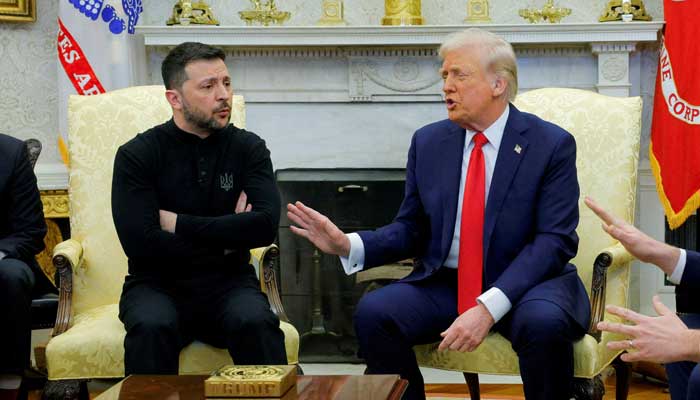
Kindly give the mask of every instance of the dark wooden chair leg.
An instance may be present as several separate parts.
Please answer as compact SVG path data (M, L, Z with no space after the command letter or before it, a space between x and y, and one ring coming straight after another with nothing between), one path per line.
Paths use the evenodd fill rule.
M42 400L89 400L89 395L87 387L87 380L59 380L55 381L47 381L42 394Z
M616 400L627 400L628 396L629 389L631 377L631 365L625 362L619 356L613 361L612 366L614 367L616 375Z
M463 374L469 389L470 400L480 400L480 396L479 379L478 374L465 372Z
M572 393L574 399L579 400L602 400L605 392L605 387L599 375L591 379L579 378L574 378Z

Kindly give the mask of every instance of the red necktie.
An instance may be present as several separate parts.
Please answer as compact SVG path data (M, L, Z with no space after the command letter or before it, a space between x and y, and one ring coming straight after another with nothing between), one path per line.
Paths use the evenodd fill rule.
M485 201L485 164L482 147L488 140L481 132L477 132L473 138L474 144L470 157L464 191L462 207L458 264L458 312L461 314L476 304L476 298L481 294L482 286L483 252L483 232Z

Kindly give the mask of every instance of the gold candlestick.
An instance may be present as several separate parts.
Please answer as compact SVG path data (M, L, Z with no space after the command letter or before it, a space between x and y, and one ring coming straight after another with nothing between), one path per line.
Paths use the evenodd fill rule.
M344 15L343 0L322 0L322 15L317 24L323 26L343 26L348 24L344 20Z
M421 14L421 0L385 0L385 15L382 19L382 25L423 25L423 18Z

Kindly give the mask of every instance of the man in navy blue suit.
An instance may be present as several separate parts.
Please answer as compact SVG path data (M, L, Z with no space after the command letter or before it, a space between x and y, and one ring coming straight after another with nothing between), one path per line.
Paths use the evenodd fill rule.
M575 163L576 149L574 138L562 128L518 110L510 103L517 92L517 64L511 45L498 37L481 29L470 29L450 35L441 46L443 89L449 118L423 127L414 134L408 154L404 200L394 221L383 228L344 235L329 219L299 202L288 205L288 217L298 226L291 229L326 253L339 255L347 274L414 256L417 261L410 276L365 295L357 306L354 323L360 346L369 373L398 373L410 382L405 399L425 399L423 381L411 346L441 340L439 350L474 351L492 329L509 339L518 356L527 399L569 399L573 372L573 342L583 336L589 324L590 308L587 294L570 260L577 252L578 197L579 193Z
M700 360L700 314L685 314L678 316L661 302L658 296L653 296L653 305L659 317L645 316L625 308L609 305L605 311L631 321L631 325L603 321L598 324L598 329L626 335L629 339L609 342L608 347L615 350L628 350L621 358L626 362L643 361L653 361L665 364L672 399L700 399L700 368L697 364ZM651 238L632 225L610 214L590 198L585 198L586 205L603 220L603 229L622 244L629 252L641 261L656 265L668 275L670 281L676 284L682 283L693 288L700 288L700 253L675 247Z

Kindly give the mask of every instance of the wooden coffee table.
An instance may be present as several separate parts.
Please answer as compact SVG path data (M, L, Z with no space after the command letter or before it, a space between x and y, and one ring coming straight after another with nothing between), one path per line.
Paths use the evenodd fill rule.
M398 375L304 375L297 377L296 387L290 390L296 389L296 396L292 394L284 397L284 399L307 400L399 400L403 394L408 384L406 380L400 379ZM153 399L164 400L204 400L204 380L209 376L203 375L134 375L126 378L95 398L101 400L148 400Z

